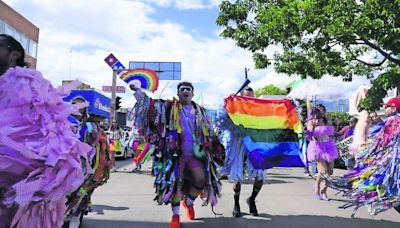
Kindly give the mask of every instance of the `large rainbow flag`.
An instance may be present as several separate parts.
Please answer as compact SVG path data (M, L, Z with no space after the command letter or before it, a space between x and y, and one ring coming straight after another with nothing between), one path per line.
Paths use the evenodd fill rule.
M225 99L225 108L230 118L238 128L241 134L243 142L245 148L250 162L257 169L266 169L274 167L297 167L304 166L303 158L305 157L302 151L303 143L303 127L298 114L296 107L291 100L286 99L282 100L271 100L240 96L231 96Z

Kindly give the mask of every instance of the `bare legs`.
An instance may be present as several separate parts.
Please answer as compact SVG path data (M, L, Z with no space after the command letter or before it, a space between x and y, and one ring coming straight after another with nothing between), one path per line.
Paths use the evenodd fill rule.
M326 183L322 189L321 188L321 184L322 182L321 175L328 176L332 175L333 174L334 162L329 162L322 160L318 160L316 161L318 169L318 173L316 177L316 183L315 190L317 194L317 196L324 200L329 200L326 193L327 192L327 188Z

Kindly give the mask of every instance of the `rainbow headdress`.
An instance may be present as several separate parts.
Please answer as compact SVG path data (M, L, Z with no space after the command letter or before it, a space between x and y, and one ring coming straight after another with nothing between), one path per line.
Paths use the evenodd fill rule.
M298 114L296 107L291 101L286 99L282 100L273 100L259 99L250 97L238 96L231 96L225 99L225 108L230 118L238 128L242 138L244 146L250 162L257 169L266 169L274 167L295 167L304 166L303 160L305 156L302 152L301 136L303 132L303 127Z
M140 82L140 88L142 88L153 92L157 90L159 83L159 79L156 72L152 70L144 68L137 68L126 71L120 77L122 80L129 84L135 80Z

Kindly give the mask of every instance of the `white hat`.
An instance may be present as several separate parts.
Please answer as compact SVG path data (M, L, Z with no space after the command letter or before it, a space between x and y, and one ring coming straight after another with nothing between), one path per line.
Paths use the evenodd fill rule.
M141 88L141 82L138 80L134 80L129 83L129 84L134 86L136 88Z

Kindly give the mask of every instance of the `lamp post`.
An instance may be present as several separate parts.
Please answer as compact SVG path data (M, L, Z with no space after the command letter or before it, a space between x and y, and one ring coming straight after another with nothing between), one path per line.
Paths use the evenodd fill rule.
M113 122L114 122L116 118L115 114L116 100L115 102L116 94L116 84L117 72L121 70L122 69L113 69L112 86L111 102L110 107L110 127Z

